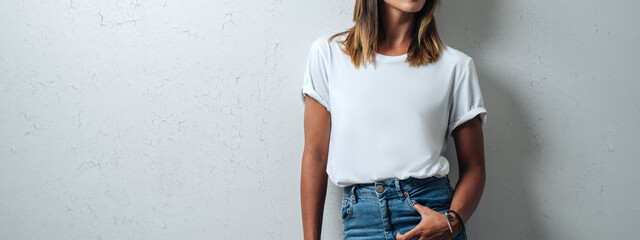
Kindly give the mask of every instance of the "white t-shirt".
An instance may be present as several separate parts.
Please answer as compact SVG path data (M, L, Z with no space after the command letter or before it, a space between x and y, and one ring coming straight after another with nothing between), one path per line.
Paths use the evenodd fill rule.
M405 179L410 177L423 178L433 176L442 177L449 173L449 162L443 155L449 137L454 128L480 114L483 127L486 121L486 112L473 60L470 56L447 45L440 58L436 63L414 67L405 62L407 54L395 56L376 54L377 68L371 63L358 69L351 63L350 57L341 51L336 41L344 39L344 35L335 38L329 43L327 34L316 39L311 45L305 70L301 96L304 110L305 93L319 102L331 113L331 129L326 173L335 186L343 187L357 183L370 183L394 178Z

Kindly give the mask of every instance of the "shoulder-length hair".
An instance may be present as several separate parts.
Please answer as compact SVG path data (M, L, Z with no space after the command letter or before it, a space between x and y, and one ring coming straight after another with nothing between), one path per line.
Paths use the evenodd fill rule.
M365 66L367 62L372 62L376 66L375 54L377 53L378 39L384 37L384 32L381 31L379 19L379 6L383 0L356 0L353 17L354 25L345 31L334 34L329 39L329 41L338 36L346 34L346 39L337 42L342 45L341 50L351 57L351 61L357 69L361 64ZM412 41L408 50L406 62L413 66L437 62L440 56L441 51L446 47L439 37L434 16L435 9L440 4L440 0L427 0L423 8L418 12L416 12L416 20L411 35Z

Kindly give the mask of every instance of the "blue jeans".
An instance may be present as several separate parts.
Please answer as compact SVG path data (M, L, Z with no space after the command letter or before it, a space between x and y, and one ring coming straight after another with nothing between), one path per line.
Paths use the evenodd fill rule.
M421 179L411 177L403 180L397 178L368 184L356 184L345 187L342 199L342 215L343 235L345 240L365 239L370 240L393 240L398 232L404 234L419 224L422 218L419 212L414 208L413 203L418 203L441 213L445 213L449 209L454 191L447 176L439 178L435 176ZM453 239L455 240L466 240L466 230L464 230Z

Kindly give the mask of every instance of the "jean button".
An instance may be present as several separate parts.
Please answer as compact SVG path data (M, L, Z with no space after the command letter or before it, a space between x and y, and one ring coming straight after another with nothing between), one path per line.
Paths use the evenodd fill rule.
M382 185L377 185L376 188L376 192L381 193L383 192L384 188Z

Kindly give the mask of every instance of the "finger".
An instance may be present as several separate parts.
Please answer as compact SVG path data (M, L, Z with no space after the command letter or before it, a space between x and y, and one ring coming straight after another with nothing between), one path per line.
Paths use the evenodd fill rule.
M410 240L410 238L409 238L405 235L402 234L398 232L396 236L396 240Z
M414 203L413 206L419 213L424 214L423 206L424 208L424 206L418 203Z
M412 240L412 238L407 237L407 236L400 233L399 232L396 236L396 240Z
M417 226L415 227L409 231L403 234L399 233L398 232L399 238L397 236L396 239L406 240L410 240L415 238L420 237L420 234L418 226Z
M434 210L426 206L422 205L418 203L416 203L412 206L422 215L426 215L431 214L436 210Z

